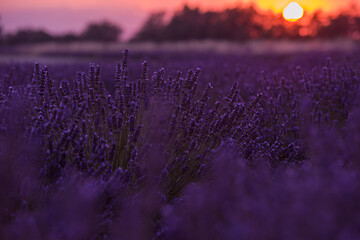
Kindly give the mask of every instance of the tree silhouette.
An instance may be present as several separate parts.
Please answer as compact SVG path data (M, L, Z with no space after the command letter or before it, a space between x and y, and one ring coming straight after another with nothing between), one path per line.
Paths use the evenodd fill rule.
M98 23L90 23L85 30L81 36L82 40L89 41L111 42L118 41L123 31L120 27L112 23L105 21Z
M6 43L7 43L11 45L27 43L42 43L52 41L54 40L54 37L42 30L22 29L13 34L8 34L6 37Z
M176 12L168 23L164 23L163 19L164 13L152 14L147 20L141 29L136 35L133 40L138 41L171 41L212 39L219 40L230 40L240 42L255 39L300 39L323 38L330 39L340 37L349 37L353 39L360 39L360 17L355 15L352 11L345 12L326 21L322 21L322 12L318 11L309 16L309 24L303 25L301 21L293 23L288 22L279 14L269 12L265 13L256 11L254 7L226 9L218 12L210 11L203 12L198 8L191 8L185 5L181 11Z
M140 31L136 34L132 40L136 41L144 39L151 39L154 41L161 41L165 39L164 33L165 27L166 26L164 20L165 12L161 11L163 12L159 12L151 13L150 15L143 25Z

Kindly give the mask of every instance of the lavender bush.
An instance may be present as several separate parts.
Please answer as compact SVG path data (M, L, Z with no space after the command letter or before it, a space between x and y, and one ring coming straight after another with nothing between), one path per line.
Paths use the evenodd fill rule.
M314 54L299 54L298 58L287 56L241 58L237 56L178 56L173 63L163 60L167 69L159 67L153 74L151 69L159 65L155 58L142 62L141 71L137 71L129 58L129 52L124 50L122 62L116 65L105 63L101 67L92 63L86 72L83 64L45 66L36 63L31 70L27 64L1 65L0 109L1 213L0 235L1 239L360 239L360 233L359 136L359 60L356 54L349 58L340 52L329 58ZM75 73L77 68L84 71Z

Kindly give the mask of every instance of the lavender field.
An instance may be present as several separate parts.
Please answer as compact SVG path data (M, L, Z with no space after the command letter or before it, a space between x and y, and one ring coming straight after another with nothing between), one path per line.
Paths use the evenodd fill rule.
M282 239L286 240L319 239L350 240L360 238L360 49L349 52L342 51L281 54L266 53L261 55L200 52L133 52L128 50L102 58L93 58L94 62L76 61L0 62L0 239L121 239L198 240Z

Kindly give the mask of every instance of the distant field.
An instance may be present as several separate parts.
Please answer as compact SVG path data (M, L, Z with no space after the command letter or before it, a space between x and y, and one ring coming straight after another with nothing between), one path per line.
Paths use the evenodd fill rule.
M214 41L210 40L202 41L153 43L152 42L138 43L111 43L107 44L99 43L68 43L64 44L58 43L52 43L29 45L16 46L9 49L4 49L1 51L0 60L2 62L21 60L30 60L35 57L42 56L52 57L69 56L79 59L83 58L87 60L89 56L106 57L116 57L125 49L129 49L133 52L143 53L145 54L157 52L174 53L188 52L199 53L207 53L209 52L223 54L248 54L252 55L273 54L290 54L300 52L310 52L314 51L323 52L334 52L338 51L345 52L351 52L360 48L359 42L343 39L331 41L284 41L255 41L244 43L238 43L222 41Z

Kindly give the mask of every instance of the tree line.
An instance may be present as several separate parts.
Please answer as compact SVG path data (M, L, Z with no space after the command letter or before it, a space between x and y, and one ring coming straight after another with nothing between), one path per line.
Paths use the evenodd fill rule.
M280 14L276 14L272 12L259 12L253 6L247 7L230 8L222 11L202 11L198 8L191 8L186 5L181 10L177 12L167 21L165 18L166 12L157 12L150 14L140 29L133 37L130 41L153 41L157 42L170 41L204 40L204 39L223 40L227 40L241 42L256 39L321 39L350 38L356 40L360 40L360 18L358 9L355 5L335 16L330 17L319 11L307 15L302 19L297 22L287 22ZM107 21L89 23L84 31L79 34L69 33L61 35L53 35L43 30L25 29L21 29L14 33L4 34L0 26L0 44L13 45L19 44L53 42L70 42L83 41L112 42L119 41L123 32L122 27Z
M360 17L350 11L345 11L336 16L330 17L319 11L309 14L297 22L287 22L280 14L276 14L272 12L259 12L253 7L227 9L222 11L207 11L203 12L198 8L191 8L185 5L182 10L174 14L170 21L165 21L165 12L159 12L151 14L137 34L133 37L132 41L164 41L195 40L210 39L221 40L244 41L255 39L312 39L316 38L327 39L343 37L345 38L360 39ZM356 12L356 6L353 6L352 12Z
M4 34L0 24L0 43L7 45L28 44L34 43L57 42L72 42L83 41L90 42L88 41L103 42L113 42L119 40L123 31L121 27L113 23L106 21L102 21L100 22L95 22L88 24L84 31L79 34L69 33L58 35L53 35L49 33L44 30L28 29L21 29L14 33Z

